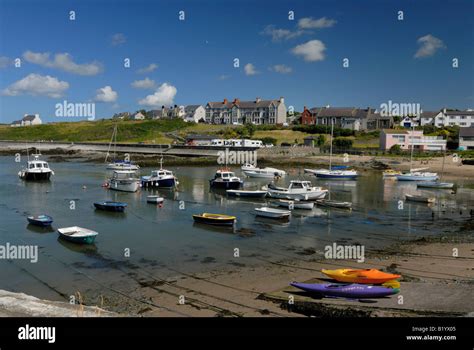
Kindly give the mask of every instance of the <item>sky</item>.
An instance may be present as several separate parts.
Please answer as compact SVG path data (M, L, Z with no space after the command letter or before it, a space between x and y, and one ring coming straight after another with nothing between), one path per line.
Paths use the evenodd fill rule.
M163 1L57 0L0 0L0 123L9 123L28 114L39 113L44 122L79 121L85 116L56 116L57 103L94 103L97 118L109 118L116 112L158 109L163 105L205 104L210 101L238 98L242 100L285 98L285 105L299 111L305 106L347 106L379 108L382 103L419 103L424 111L437 110L444 107L464 109L474 108L474 1L380 0L339 1L173 0ZM130 67L125 67L125 59L130 59ZM457 59L458 67L453 67L453 59ZM70 11L76 12L73 21Z

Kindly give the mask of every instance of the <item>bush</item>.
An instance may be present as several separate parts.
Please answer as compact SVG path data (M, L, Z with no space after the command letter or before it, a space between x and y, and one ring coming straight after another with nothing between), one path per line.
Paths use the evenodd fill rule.
M260 140L265 144L271 144L276 145L277 143L277 139L272 137L265 137Z
M340 137L336 137L333 142L333 146L336 148L344 149L348 149L352 148L353 142L353 140L346 138Z
M398 155L402 153L401 146L397 144L394 145L390 148L389 153L392 154Z
M322 125L294 125L292 128L293 131L298 131L305 132L311 134L330 134L331 132L331 128L330 126ZM334 136L354 136L355 132L354 130L348 129L334 128Z

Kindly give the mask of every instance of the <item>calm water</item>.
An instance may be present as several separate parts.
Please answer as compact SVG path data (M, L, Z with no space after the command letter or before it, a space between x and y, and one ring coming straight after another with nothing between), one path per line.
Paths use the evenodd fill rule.
M435 195L439 201L433 206L405 203L402 210L397 206L404 193L416 193L416 185L412 183L398 183L392 180L383 180L380 173L367 172L357 181L317 181L312 177L299 176L296 172L279 183L284 185L291 179L303 177L331 190L331 199L352 201L355 207L352 212L316 208L312 211L296 210L289 223L280 223L266 219L256 218L251 211L265 200L243 200L229 199L224 194L210 191L208 182L217 168L205 167L168 167L179 177L179 191L163 190L158 191L144 190L134 194L111 191L100 187L106 178L107 173L103 165L76 162L50 163L56 174L50 183L23 182L17 175L20 165L14 162L13 157L0 157L0 243L39 245L39 263L0 260L0 289L20 291L46 298L61 299L60 294L70 295L79 290L99 293L107 287L129 290L141 274L152 274L162 278L228 266L261 264L269 260L312 258L301 253L309 247L322 252L325 246L334 242L350 244L365 244L367 250L388 245L396 241L460 230L458 225L469 217L468 208L473 209L474 190L467 188L468 183L461 183L455 196L448 191L422 191ZM59 240L56 228L74 225L94 229L100 233L93 246L79 246ZM239 217L235 229L217 228L193 224L192 214L201 212L227 213ZM110 213L93 210L93 202L99 200L112 200L128 202L126 213ZM45 213L54 217L53 229L38 229L27 224L26 215ZM162 209L146 202L146 196L153 193L166 197ZM267 180L248 179L244 187L256 188L266 184ZM240 258L233 257L235 247L240 249ZM70 210L70 201L76 201L76 210ZM141 175L148 175L151 169L141 169ZM127 247L131 253L130 257L124 257L124 251ZM185 208L179 209L180 200L184 202Z

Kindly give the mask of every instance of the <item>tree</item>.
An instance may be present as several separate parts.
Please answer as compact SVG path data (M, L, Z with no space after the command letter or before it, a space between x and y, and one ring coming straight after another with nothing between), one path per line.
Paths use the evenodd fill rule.
M347 138L341 137L336 137L333 142L334 147L342 149L348 149L352 148L353 142L353 140Z
M390 154L397 154L395 155L401 154L401 146L397 144L396 144L392 146L389 151Z
M255 125L251 123L247 123L245 126L245 128L249 137L252 138L256 130L256 126Z
M318 147L319 147L323 146L326 142L326 138L325 135L321 134L319 135L318 135L316 143Z

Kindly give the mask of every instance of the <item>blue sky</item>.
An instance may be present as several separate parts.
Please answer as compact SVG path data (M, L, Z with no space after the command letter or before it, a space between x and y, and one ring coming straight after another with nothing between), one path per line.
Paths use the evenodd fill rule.
M423 110L435 110L445 106L462 109L474 107L474 1L280 1L190 1L106 1L0 0L0 122L7 123L20 118L26 113L39 113L44 121L65 121L55 115L55 105L66 100L73 103L96 102L97 118L109 117L116 112L158 108L163 104L203 104L228 98L253 99L257 96L269 99L284 96L286 105L300 111L305 104L310 107L319 105L376 107L385 102L420 103ZM21 68L14 67L11 62L16 58L22 58ZM77 12L75 21L69 21L69 10ZM459 58L459 68L452 68L452 58ZM399 21L396 15L399 10L404 11L404 21ZM123 67L125 57L131 59L131 68ZM185 20L180 22L178 15L180 10L185 10ZM153 64L158 67L147 72L139 72ZM343 58L349 58L349 68L343 68ZM288 11L294 11L294 21L288 19ZM240 67L234 68L234 57L239 59Z

